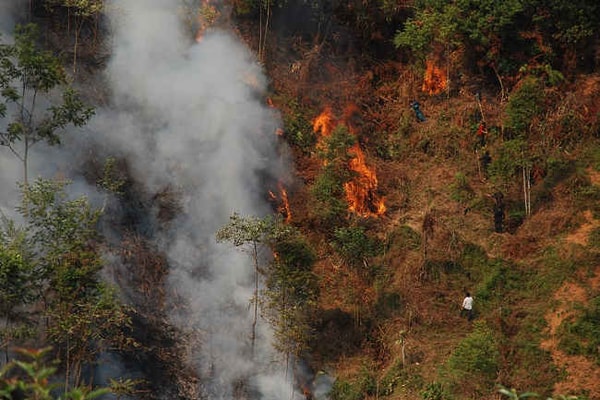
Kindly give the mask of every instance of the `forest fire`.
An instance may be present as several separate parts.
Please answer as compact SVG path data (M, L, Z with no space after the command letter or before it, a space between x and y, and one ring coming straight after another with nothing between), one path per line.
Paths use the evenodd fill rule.
M435 95L440 93L447 89L447 81L446 72L443 68L437 67L433 61L427 59L426 66L426 70L422 87L422 91L423 91L431 95Z
M365 156L359 144L357 143L348 151L352 157L348 164L349 169L355 173L355 177L350 181L344 184L347 203L350 211L363 216L379 216L385 213L386 209L384 201L376 194L378 183L375 171L367 166ZM325 137L329 137L339 123L335 118L331 107L326 107L322 113L313 121L313 132L320 134L319 143ZM354 136L356 134L350 121L359 110L351 104L347 109L342 122Z
M285 219L285 223L290 223L292 218L291 207L290 209L288 194L286 190L281 182L279 182L278 185L279 192L279 196L274 193L273 191L269 191L269 195L271 199L275 202L279 203L277 207L277 212L281 214Z
M315 118L313 122L313 131L318 134L320 134L320 138L326 137L330 135L337 124L334 117L331 107L327 106L320 115Z
M212 25L215 21L219 14L215 6L211 4L211 0L202 0L201 4L200 11L197 18L198 28L195 35L195 40L198 44L202 41L204 34L208 27Z
M364 216L373 216L382 215L386 210L384 201L375 194L378 183L375 172L366 165L364 154L357 143L350 150L354 156L350 161L349 165L350 169L356 173L356 178L344 185L347 200L351 211Z

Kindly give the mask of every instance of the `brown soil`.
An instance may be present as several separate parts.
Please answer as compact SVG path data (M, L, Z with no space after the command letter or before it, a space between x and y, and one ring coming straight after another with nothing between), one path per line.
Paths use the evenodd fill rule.
M566 372L565 378L554 385L554 392L558 394L576 394L586 391L590 399L600 399L600 369L591 361L582 356L569 355L559 349L556 335L558 327L568 318L574 315L573 306L576 303L586 304L589 300L586 288L579 284L572 282L566 282L553 296L557 304L555 309L547 313L545 318L548 324L548 338L540 344L543 349L549 351L556 366ZM586 280L585 285L596 291L600 289L600 267L596 267L596 275ZM585 239L581 231L588 228L584 226L572 236L577 243Z

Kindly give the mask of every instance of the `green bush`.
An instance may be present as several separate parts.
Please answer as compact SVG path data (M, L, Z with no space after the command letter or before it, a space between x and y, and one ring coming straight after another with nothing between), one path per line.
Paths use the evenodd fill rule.
M496 156L492 161L488 168L488 171L491 181L500 186L510 185L514 180L515 175L519 168L525 164L524 154L526 154L527 144L524 140L520 139L506 140L497 150Z
M420 249L421 243L421 235L409 226L407 225L401 225L393 232L389 245L399 247L405 250L416 250Z
M594 228L590 233L588 237L588 245L593 248L598 249L600 249L600 228Z
M340 228L334 229L334 236L331 243L333 248L343 257L345 261L354 266L358 266L363 265L363 261L368 258L376 255L380 252L382 247L381 243L378 239L368 236L364 228L359 226L354 227Z
M337 379L334 383L329 394L328 398L331 400L361 400L365 397L360 391L358 387L354 385L349 382Z
M351 382L342 380L336 380L329 394L329 400L361 400L368 396L374 396L377 392L377 381L374 374L375 369L367 365L363 365L358 375Z
M438 382L432 382L427 385L421 392L421 396L423 400L443 400L448 398L448 395L445 390L443 385Z
M544 96L543 85L539 78L528 76L522 80L518 86L510 95L505 111L505 127L511 131L515 137L525 138L527 137L532 119L541 113Z
M300 149L303 153L310 153L314 147L317 141L317 137L314 132L310 121L304 117L309 114L299 106L296 100L286 100L287 105L291 107L291 111L287 113L284 113L284 135L289 144Z
M460 342L451 355L446 364L447 371L452 381L457 385L467 385L476 390L484 390L492 386L496 378L499 366L500 355L497 342L492 330L487 325L484 321L475 321L473 325L473 331Z
M569 354L578 355L582 355L591 359L600 366L600 295L590 301L588 307L581 310L581 315L575 319L567 320L562 323L559 329L561 336L559 346Z
M471 200L474 196L474 192L469 183L467 178L465 174L461 172L456 173L454 182L450 184L450 195L451 199L460 203L466 203Z

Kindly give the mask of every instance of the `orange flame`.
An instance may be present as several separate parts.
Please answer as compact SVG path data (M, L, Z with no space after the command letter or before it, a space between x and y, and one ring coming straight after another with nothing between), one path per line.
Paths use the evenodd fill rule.
M349 151L353 156L349 162L348 166L356 175L354 179L344 184L345 191L349 209L350 211L363 216L376 216L384 214L386 210L384 202L376 193L378 182L375 172L367 166L365 155L357 142ZM320 134L320 139L331 135L338 123L333 114L331 107L327 106L323 111L313 122L313 132ZM358 113L358 108L354 105L349 105L345 111L342 123L347 127L349 132L356 135L354 127L352 125L351 121Z
M279 202L279 206L277 208L278 212L285 217L285 222L290 223L292 218L291 207L290 209L288 194L286 190L281 182L279 182L278 187L280 195L278 197L273 191L269 191L269 195L272 200L276 202Z
M335 120L331 107L327 106L319 116L314 119L313 124L313 132L320 134L321 137L325 137L330 136L337 124Z
M444 91L447 87L447 82L446 71L442 68L436 66L433 61L427 60L426 62L427 66L422 87L422 91L423 91L431 95L435 95L440 93Z
M373 216L385 214L386 208L383 199L380 199L375 193L377 188L378 182L375 172L366 165L365 156L357 143L350 150L354 157L350 160L349 165L350 169L356 173L356 178L344 185L347 200L351 211L364 216Z

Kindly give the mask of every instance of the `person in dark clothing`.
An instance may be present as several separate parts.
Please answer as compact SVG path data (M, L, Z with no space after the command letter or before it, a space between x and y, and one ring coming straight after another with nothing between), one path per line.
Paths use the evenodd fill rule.
M490 164L492 160L489 151L486 150L483 155L479 158L480 163L482 172L483 172L483 176L487 178L487 169Z
M413 99L410 103L410 107L414 110L416 118L417 118L417 122L424 122L426 119L424 115L420 109L420 104L418 101L414 100Z
M493 194L494 202L494 211L493 209L494 216L494 220L495 232L499 233L503 233L504 213L504 208L503 195L500 191Z

